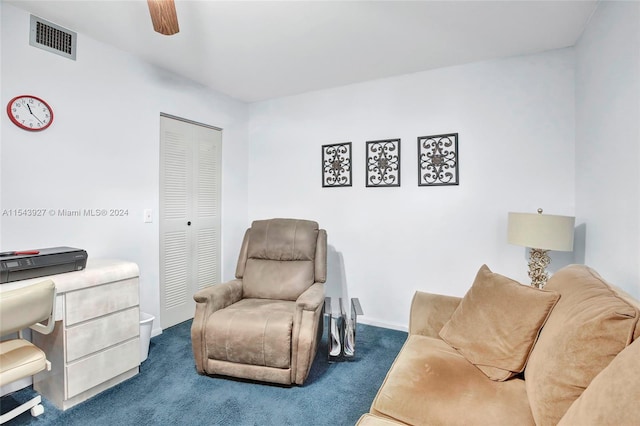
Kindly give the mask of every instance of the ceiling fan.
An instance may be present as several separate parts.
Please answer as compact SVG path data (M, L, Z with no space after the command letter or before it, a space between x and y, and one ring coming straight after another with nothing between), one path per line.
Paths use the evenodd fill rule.
M176 10L174 0L147 0L148 5L154 29L157 32L166 35L172 35L179 32L179 28Z

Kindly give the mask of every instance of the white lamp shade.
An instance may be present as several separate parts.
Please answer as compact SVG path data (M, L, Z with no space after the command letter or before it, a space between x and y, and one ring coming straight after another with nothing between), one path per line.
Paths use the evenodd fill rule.
M575 217L532 213L520 213L508 212L508 242L515 245L546 250L565 251L573 251Z

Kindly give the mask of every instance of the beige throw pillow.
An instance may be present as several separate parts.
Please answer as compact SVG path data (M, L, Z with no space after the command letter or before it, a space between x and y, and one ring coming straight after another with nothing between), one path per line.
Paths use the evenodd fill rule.
M557 292L542 290L521 284L513 280L491 271L487 266L483 265L478 272L473 284L450 319L443 327L439 334L441 338L454 348L492 380L503 381L523 371L541 329L560 296Z

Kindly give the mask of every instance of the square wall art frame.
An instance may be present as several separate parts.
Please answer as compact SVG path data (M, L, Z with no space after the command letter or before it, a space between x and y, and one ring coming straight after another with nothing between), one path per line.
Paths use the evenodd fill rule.
M322 146L322 187L348 187L352 186L352 142L344 142L346 143L331 144Z
M399 187L401 183L400 180L400 139L386 139L388 140L366 141L366 187Z
M418 137L418 186L424 186L459 185L458 134L458 133L446 134Z

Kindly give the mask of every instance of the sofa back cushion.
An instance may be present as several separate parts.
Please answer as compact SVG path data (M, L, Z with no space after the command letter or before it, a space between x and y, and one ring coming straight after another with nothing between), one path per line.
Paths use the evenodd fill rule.
M511 279L491 271L487 266L483 265L478 272L473 284L460 303L450 319L443 327L439 334L441 338L462 354L465 358L493 380L503 381L523 371L530 353L541 329L559 298L558 293L523 285Z
M617 355L605 369L596 376L583 393L570 407L560 421L559 426L590 425L637 425L640 421L640 338L630 345Z
M640 333L639 321L640 311L637 303L607 283L593 270L583 265L571 265L562 269L552 276L544 288L559 292L561 296L548 319L530 356L525 372L525 381L532 411L537 425L556 425L574 401L579 397L595 376L609 364L613 358L635 339Z

